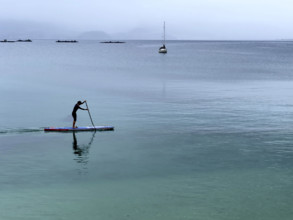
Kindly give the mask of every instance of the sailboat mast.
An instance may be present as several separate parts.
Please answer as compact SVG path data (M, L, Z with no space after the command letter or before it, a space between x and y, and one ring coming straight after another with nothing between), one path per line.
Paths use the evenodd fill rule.
M164 23L164 39L163 43L165 46L165 20Z
M163 47L162 45L159 49L159 53L165 53L163 54L167 53L167 49L165 45L165 22L164 20L163 33L164 31L163 36Z

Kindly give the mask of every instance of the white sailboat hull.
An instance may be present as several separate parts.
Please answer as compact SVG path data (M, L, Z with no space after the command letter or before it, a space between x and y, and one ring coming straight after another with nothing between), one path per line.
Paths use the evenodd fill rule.
M165 48L161 48L163 49L159 49L159 53L167 53L167 49Z

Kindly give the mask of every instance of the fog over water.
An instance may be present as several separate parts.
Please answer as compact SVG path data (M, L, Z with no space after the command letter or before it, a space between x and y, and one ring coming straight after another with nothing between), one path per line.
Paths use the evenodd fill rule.
M215 40L257 40L262 39L267 40L292 39L293 31L290 24L293 18L291 11L292 2L288 0L261 0L255 1L249 0L245 1L221 0L200 0L196 1L186 0L159 0L137 1L131 0L119 1L115 0L103 1L86 0L82 1L74 0L58 0L44 1L28 0L24 1L12 0L1 0L0 15L0 38L13 38L24 37L41 38L77 37L81 35L85 32L94 31L99 31L100 35L96 33L95 38L99 38L142 39L160 39L162 34L162 25L165 20L167 24L167 39L176 39Z

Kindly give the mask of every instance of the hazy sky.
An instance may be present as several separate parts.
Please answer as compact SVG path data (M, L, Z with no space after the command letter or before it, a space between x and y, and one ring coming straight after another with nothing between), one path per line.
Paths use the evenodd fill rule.
M0 0L0 21L18 21L37 22L41 24L56 24L67 29L78 31L91 31L95 30L104 31L110 34L122 32L128 32L142 28L150 32L161 33L162 29L163 21L166 21L167 34L178 39L288 39L293 39L293 11L293 0L167 0L107 0L107 1L95 0Z

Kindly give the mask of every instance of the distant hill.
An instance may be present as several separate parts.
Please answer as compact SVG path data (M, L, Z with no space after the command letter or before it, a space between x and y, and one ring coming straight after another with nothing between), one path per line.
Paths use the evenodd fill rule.
M117 39L121 39L138 40L161 40L163 37L163 30L159 29L153 29L149 27L138 27L126 32L124 32L113 34L113 38ZM167 31L166 35L166 39L169 40L176 40L176 38Z
M22 39L49 39L66 38L72 36L76 36L76 32L74 32L62 27L62 28L56 25L47 24L27 21L0 21L0 39L15 39L13 40Z
M108 41L115 40L162 40L162 30L157 28L147 27L139 27L125 32L108 34L108 33L99 30L82 32L75 30L63 25L46 23L40 22L22 21L0 20L0 40L7 39L7 40L30 39L51 39L90 40ZM176 39L175 37L170 35L167 29L166 36L166 40L171 40Z
M108 34L102 31L87 31L89 32L85 32L79 35L77 38L83 40L107 40L111 39L111 36Z

